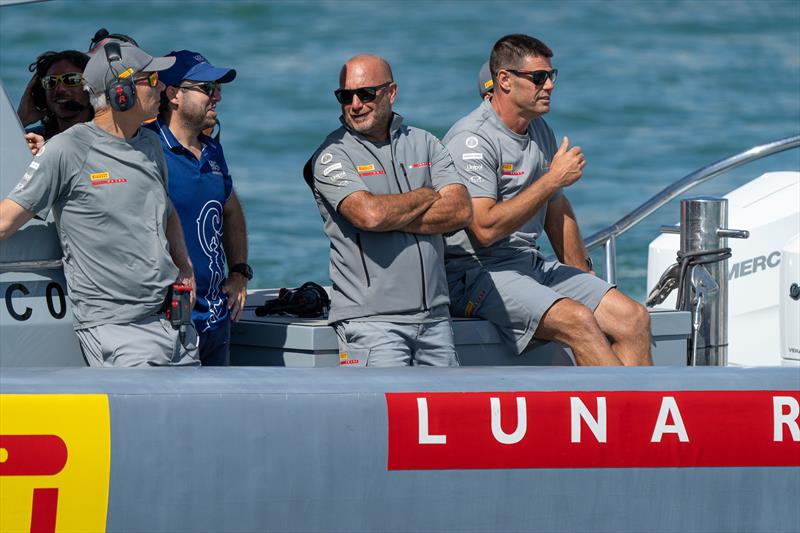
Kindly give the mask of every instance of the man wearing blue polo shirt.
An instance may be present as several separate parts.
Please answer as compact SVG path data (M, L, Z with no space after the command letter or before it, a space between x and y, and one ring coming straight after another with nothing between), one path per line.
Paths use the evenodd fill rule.
M166 87L161 97L158 120L147 126L159 135L169 170L169 195L180 217L189 254L195 268L197 297L192 316L199 335L199 348L201 363L206 366L227 366L229 362L230 319L237 320L245 302L247 282L252 278L252 270L247 263L247 246L245 222L241 206L234 191L221 145L203 132L215 126L217 120L216 107L221 99L221 84L233 81L236 75L235 69L213 67L200 53L183 50L167 54L176 58L174 66L159 74Z

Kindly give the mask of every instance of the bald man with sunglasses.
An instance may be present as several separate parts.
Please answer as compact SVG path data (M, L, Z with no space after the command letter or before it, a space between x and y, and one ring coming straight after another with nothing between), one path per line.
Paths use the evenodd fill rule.
M493 95L451 128L444 140L472 197L473 221L467 229L448 236L446 263L453 315L484 318L494 323L507 343L521 354L533 339L554 340L570 346L578 365L651 365L649 316L646 309L595 275L572 209L563 191L580 180L587 162L579 147L570 147L566 136L558 146L553 132L542 117L549 112L558 71L551 64L552 52L542 41L526 35L505 35L494 45L489 62ZM546 261L536 242L546 232L559 261Z
M446 149L431 133L403 124L403 118L391 110L399 92L388 63L375 55L361 55L351 58L341 69L339 87L334 93L341 106L341 127L329 135L305 167L304 175L315 196L330 243L330 275L333 286L329 322L335 327L339 341L341 366L402 366L413 365L454 366L458 364L448 310L448 294L443 261L444 245L442 234L467 226L471 216L469 197Z

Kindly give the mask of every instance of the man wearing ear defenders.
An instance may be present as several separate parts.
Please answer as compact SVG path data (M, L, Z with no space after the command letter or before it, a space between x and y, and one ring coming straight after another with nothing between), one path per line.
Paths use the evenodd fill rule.
M165 316L167 294L174 283L194 286L192 267L184 244L180 222L167 195L167 168L157 135L139 125L157 113L162 85L157 74L173 65L175 58L154 58L132 44L110 41L90 59L82 75L95 115L91 122L81 123L52 138L36 156L17 186L0 204L0 239L10 236L28 220L52 208L64 254L63 262L76 329L85 358L91 366L137 366L198 365L195 334L191 332L184 342Z
M387 61L374 55L359 55L349 60L341 69L339 87L334 93L341 106L342 127L331 133L312 157L303 174L314 193L330 243L330 275L333 286L329 322L335 326L339 342L341 366L458 365L448 310L448 298L443 259L443 234L468 225L471 215L469 197L446 149L431 133L404 125L402 117L391 111L398 89Z
M247 262L247 244L244 214L236 196L220 142L202 133L207 129L214 127L217 121L217 106L222 98L222 85L233 81L236 76L235 69L214 67L199 53L185 50L167 54L177 60L172 67L159 73L160 80L167 86L162 94L158 120L147 125L159 136L169 170L169 194L182 223L186 243L194 268L197 285L197 298L192 316L199 335L199 354L203 366L225 366L229 365L230 319L237 320L245 302L247 284L253 274Z

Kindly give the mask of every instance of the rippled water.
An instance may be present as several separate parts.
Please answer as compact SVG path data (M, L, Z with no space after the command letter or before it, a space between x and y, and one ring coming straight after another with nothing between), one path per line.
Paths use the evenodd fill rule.
M239 77L225 89L219 111L223 126L223 145L248 219L251 262L256 270L255 286L296 286L307 279L327 283L328 245L315 204L301 177L302 165L328 132L338 126L338 108L332 94L341 64L353 54L370 51L390 60L401 91L395 108L410 123L442 136L451 124L478 104L475 76L495 40L506 33L523 32L539 37L555 51L554 64L561 71L548 120L558 136L565 135L585 149L589 163L583 179L567 191L586 236L619 218L671 182L708 163L770 140L800 133L800 2L679 2L575 1L549 2L355 2L191 2L57 1L0 8L0 76L15 103L30 77L26 67L43 50L85 47L99 26L134 36L145 50L157 55L184 48L200 51L216 65L236 67ZM661 224L677 220L677 205L672 203L618 242L618 273L622 288L640 299L645 294L646 248ZM795 151L744 167L703 186L697 192L722 194L767 170L800 168L800 155Z

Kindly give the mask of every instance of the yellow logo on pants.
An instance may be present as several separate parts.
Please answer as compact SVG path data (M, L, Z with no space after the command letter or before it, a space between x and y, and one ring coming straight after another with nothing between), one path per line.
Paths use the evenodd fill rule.
M106 395L88 394L0 394L0 531L84 532L105 531L107 514L110 462L110 430L108 400Z

